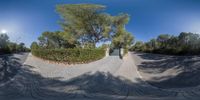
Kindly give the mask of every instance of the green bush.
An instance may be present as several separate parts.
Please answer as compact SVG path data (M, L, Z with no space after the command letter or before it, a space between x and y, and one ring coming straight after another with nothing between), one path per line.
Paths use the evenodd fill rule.
M105 50L101 49L84 49L78 48L75 48L71 49L43 49L31 50L32 54L37 57L48 60L59 62L70 63L68 64L75 63L85 63L101 59L102 58L105 56Z

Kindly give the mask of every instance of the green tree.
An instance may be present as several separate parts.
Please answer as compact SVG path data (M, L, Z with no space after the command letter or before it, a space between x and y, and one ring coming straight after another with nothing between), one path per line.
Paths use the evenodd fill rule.
M198 52L199 47L200 48L199 44L200 38L199 34L189 33L185 32L181 32L183 33L180 33L179 37L178 35L179 40L179 44L181 47L183 52Z
M129 21L129 15L127 14L120 14L120 15L113 18L114 34L112 39L112 43L114 46L114 47L118 48L125 47L123 48L127 48L133 43L134 37L130 34L132 33L127 32L125 28L125 26Z
M25 50L25 44L24 43L20 43L18 47L19 47L18 50L20 52L24 52Z
M57 11L61 16L63 18L63 22L61 22L61 24L65 32L70 33L72 33L82 44L87 43L93 43L94 45L98 42L102 41L106 41L109 37L111 32L112 18L109 14L103 12L103 11L105 8L105 6L92 4L66 4L62 5L58 5L57 7Z
M9 42L9 38L7 34L0 34L0 47L1 49L7 46L8 42Z
M136 43L132 49L133 50L140 50L146 52L151 52L165 54L173 54L177 55L186 54L200 54L200 35L198 34L192 33L182 32L177 36L173 36L166 34L162 34L158 36L156 40L154 39L151 40L143 44L141 43Z
M40 48L38 44L36 43L38 42L34 42L31 44L31 48L32 50L39 49Z
M10 52L17 52L17 44L15 43L10 42L9 44L8 42L8 45Z
M160 47L158 47L158 41L157 43L156 39L152 39L148 42L146 42L146 47L148 48L147 51L152 52Z
M134 44L133 49L136 51L144 51L144 43L142 41L138 41Z
M16 44L18 43L10 42L9 40L9 36L6 34L0 34L0 54L10 53L23 52L28 50L28 48L26 48L24 43Z
M9 38L7 34L0 34L0 53L9 53L10 51L8 45L9 42Z
M157 39L157 43L158 41L160 45L160 49L167 48L167 44L169 39L170 39L170 35L166 34L162 34L158 36Z
M54 48L71 48L75 47L76 40L69 34L65 32L58 31L54 32L50 32L46 31L48 32L43 32L41 36L38 38L40 47L49 49Z

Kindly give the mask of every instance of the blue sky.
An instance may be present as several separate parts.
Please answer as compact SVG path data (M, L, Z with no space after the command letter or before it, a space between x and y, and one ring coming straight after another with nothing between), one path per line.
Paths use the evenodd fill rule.
M146 41L160 34L166 33L174 35L180 34L178 33L183 32L189 32L200 33L200 0L0 0L0 31L7 31L8 35L9 35L11 40L15 42L25 42L28 47L32 42L37 40L41 33L45 31L53 31L60 30L60 27L58 23L60 19L59 15L55 12L55 6L58 4L69 4L86 3L101 4L107 6L106 12L107 12L113 15L116 15L120 13L127 13L130 15L131 19L129 23L126 27L128 31L132 33L135 37L137 41L138 40Z

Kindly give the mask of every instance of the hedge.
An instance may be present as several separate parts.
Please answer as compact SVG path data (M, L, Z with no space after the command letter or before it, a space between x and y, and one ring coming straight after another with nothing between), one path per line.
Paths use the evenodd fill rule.
M105 56L105 50L103 49L84 49L78 48L75 48L71 49L43 49L31 50L32 54L37 57L47 60L59 62L70 63L68 64L75 63L85 63L101 59L102 58Z

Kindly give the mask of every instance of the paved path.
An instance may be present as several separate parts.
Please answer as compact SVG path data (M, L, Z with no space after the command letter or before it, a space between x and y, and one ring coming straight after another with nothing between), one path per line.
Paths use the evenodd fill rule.
M175 92L177 93L177 97L184 99L196 100L200 99L200 77L199 79L200 71L200 56L171 56L155 54L144 53L140 53L132 52L131 55L138 69L139 74L143 80L155 87L158 87L163 90Z
M104 58L100 60L86 64L69 65L55 64L51 64L46 61L42 61L41 59L36 58L31 55L29 55L25 63L21 68L19 72L15 75L14 80L5 85L0 87L0 100L73 100L133 100L185 100L189 99L179 95L179 93L175 91L170 91L162 89L157 88L150 85L141 79L141 78L131 54L130 53L122 60L116 56L112 56Z
M8 80L12 80L13 78L17 73L20 68L25 61L28 55L28 53L22 53L20 54L14 54L0 55L0 86L1 86L6 83L10 81Z

